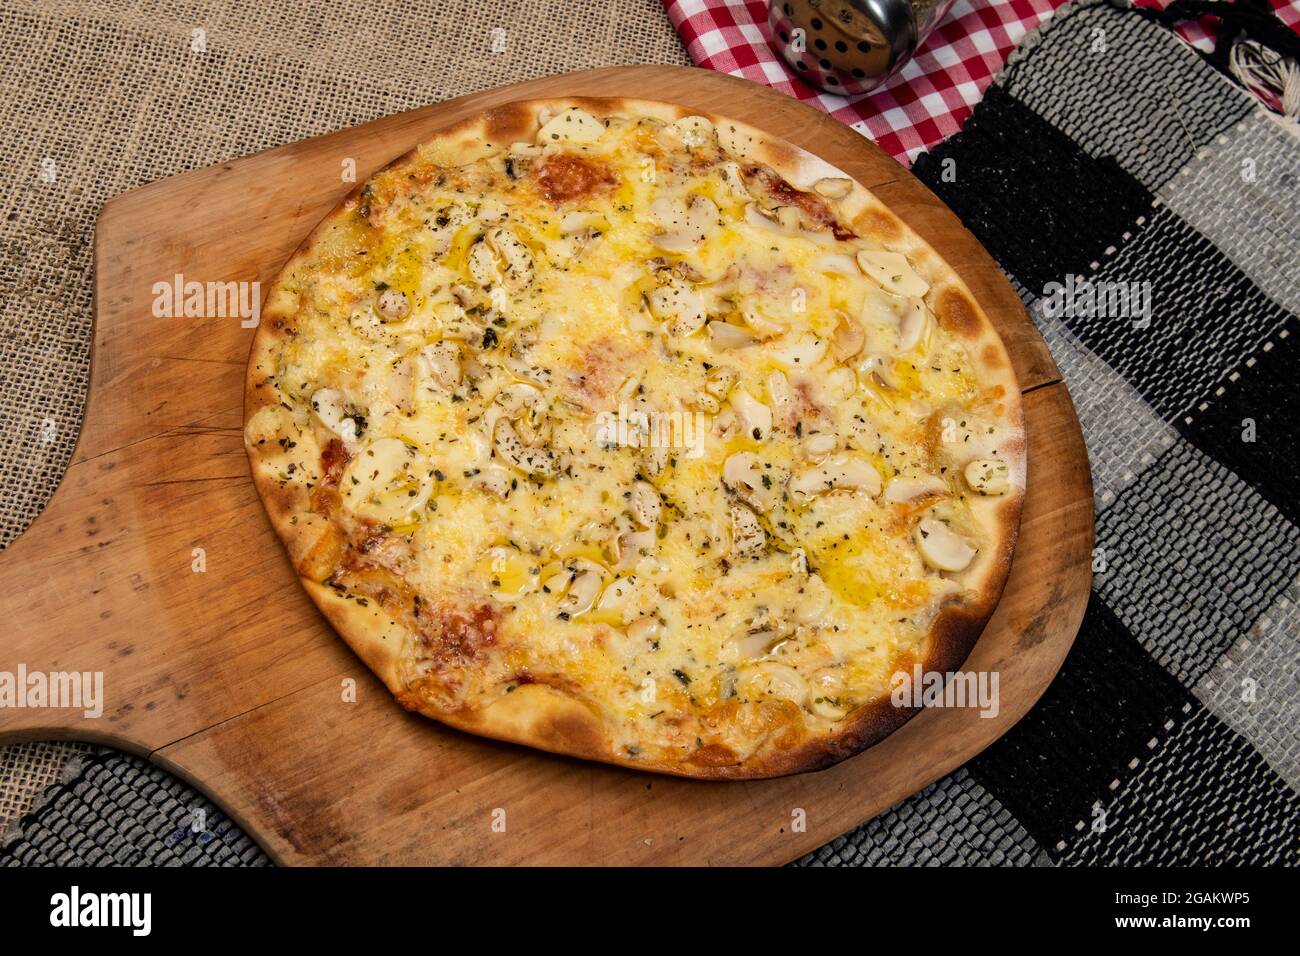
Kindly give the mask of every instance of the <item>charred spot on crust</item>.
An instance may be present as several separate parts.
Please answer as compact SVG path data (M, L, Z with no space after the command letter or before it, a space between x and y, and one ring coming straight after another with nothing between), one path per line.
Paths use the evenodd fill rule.
M419 638L430 659L439 664L465 664L479 660L486 650L495 644L501 616L501 610L494 605L484 602L465 607L445 606L426 617L422 616Z
M321 464L325 481L332 484L337 484L341 478L343 470L350 458L341 440L337 438L332 438L321 452Z
M897 242L902 236L902 230L896 218L891 214L883 210L875 208L870 208L861 213L855 220L854 225L860 235L886 243Z
M981 352L981 359L988 368L993 369L1000 369L1006 367L1006 363L1003 351L991 343L985 345Z
M557 204L587 197L597 192L606 191L617 185L617 177L606 164L571 153L560 153L549 157L533 167L531 171L539 192L547 201Z
M523 103L513 103L494 108L484 116L483 125L485 138L492 142L506 144L530 139L534 124L532 111Z
M952 286L941 291L936 304L935 312L941 327L962 338L973 338L981 332L982 328L977 306L965 293Z

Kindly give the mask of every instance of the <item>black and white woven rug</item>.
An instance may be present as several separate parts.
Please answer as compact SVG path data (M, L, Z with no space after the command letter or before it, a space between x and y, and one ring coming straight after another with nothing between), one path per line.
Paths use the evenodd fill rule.
M1300 300L1300 131L1269 113L1161 26L1096 0L1061 8L1047 26L1027 38L960 133L917 162L914 170L963 220L1007 271L1047 340L1078 408L1093 467L1098 525L1093 596L1078 640L1043 700L1012 731L965 767L799 862L803 865L1216 865L1300 863L1300 455L1294 423L1300 399L1296 338ZM85 758L10 834L0 864L113 863L264 865L267 857L207 800L161 770L135 757L103 751ZM1049 297L1069 277L1082 277L1093 290L1132 289L1150 308L1123 316Z

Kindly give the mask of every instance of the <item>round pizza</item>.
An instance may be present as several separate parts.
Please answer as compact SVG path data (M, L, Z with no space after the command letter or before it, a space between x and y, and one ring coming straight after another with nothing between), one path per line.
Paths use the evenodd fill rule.
M663 103L629 99L568 99L512 103L449 127L367 180L318 226L273 281L247 369L245 438L255 484L304 588L335 628L404 706L468 732L627 767L704 778L755 778L823 768L859 751L896 729L916 710L892 693L904 678L960 667L994 608L1009 569L1027 473L1020 396L1006 350L980 306L950 267L864 186L810 153L740 122Z

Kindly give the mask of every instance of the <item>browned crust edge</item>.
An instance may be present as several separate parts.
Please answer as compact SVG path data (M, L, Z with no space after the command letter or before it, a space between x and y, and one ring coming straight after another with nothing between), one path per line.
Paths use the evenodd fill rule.
M888 694L860 707L825 737L806 736L797 746L780 746L769 740L741 763L717 766L635 760L617 752L596 709L565 691L539 684L522 685L483 708L450 713L435 711L406 691L399 676L402 638L375 608L362 608L300 573L305 591L343 638L404 706L460 730L557 753L671 775L713 780L767 778L827 768L872 746L905 724L920 708L895 706ZM906 254L931 283L938 322L968 343L982 386L1001 390L1005 408L1001 418L1011 426L1012 438L1005 450L1018 471L1016 492L986 503L985 516L992 524L994 545L964 581L974 600L942 611L933 624L921 666L924 671L952 672L964 663L996 607L1008 575L1017 535L1027 474L1020 391L1005 345L971 292L944 260L862 185L854 181L850 194L830 205L858 233ZM451 124L376 172L397 168L433 149L465 160L514 141L532 138L540 110L579 106L596 115L649 115L669 119L702 114L731 135L747 157L764 163L801 189L826 176L851 177L798 147L744 123L679 105L638 99L573 97L515 101ZM359 183L302 241L270 286L262 320L251 345L245 393L245 425L261 409L279 403L278 391L259 381L260 362L271 355L279 338L292 333L272 298L279 277L297 266L335 219L359 201L365 183ZM298 484L283 486L260 471L249 447L252 476L273 525L298 570L331 533L331 528L300 527L289 520L310 510L307 493Z

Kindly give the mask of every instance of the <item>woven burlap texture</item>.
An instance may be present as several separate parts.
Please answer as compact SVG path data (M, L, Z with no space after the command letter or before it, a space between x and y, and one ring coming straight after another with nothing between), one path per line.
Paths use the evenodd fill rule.
M217 2L5 2L0 7L0 175L3 179L0 270L0 549L9 544L35 517L53 493L71 457L81 421L91 354L93 226L102 203L116 194L161 178L474 91L570 70L628 63L690 64L657 0L484 0L473 4L460 0L330 0L285 4L245 0ZM54 780L71 750L64 744L0 748L0 828L29 807L35 794Z

